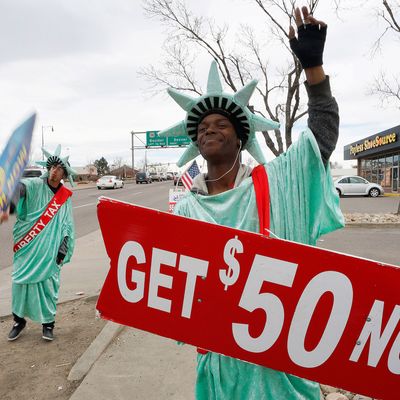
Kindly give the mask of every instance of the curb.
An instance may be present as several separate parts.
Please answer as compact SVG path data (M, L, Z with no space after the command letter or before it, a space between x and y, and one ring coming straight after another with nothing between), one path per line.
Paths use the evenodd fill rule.
M107 348L111 342L124 328L124 326L108 321L107 323L99 334L86 350L77 361L72 368L68 376L68 381L78 381L84 378L90 370L94 364L100 356Z
M73 192L77 191L90 189L97 188L96 184L75 184L77 185L73 188L72 189ZM127 185L133 184L135 182L133 181L131 182L129 181L125 182L124 181L124 186Z
M400 228L400 223L368 223L348 222L350 223L345 223L345 229L346 227L353 228Z
M77 191L90 189L95 188L96 188L96 185L78 185L72 189L73 192Z
M91 300L99 297L99 294L88 294L90 295L77 296L74 298L64 300L56 303L56 307L60 307L59 306L67 303L72 302L79 300ZM11 311L5 314L0 314L0 319L3 318L3 319L12 318L13 316L12 312ZM11 310L11 306L10 309Z

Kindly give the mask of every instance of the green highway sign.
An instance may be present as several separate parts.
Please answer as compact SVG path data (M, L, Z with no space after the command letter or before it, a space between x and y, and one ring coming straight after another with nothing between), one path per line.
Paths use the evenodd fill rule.
M187 136L178 136L174 137L169 137L168 140L168 145L171 146L177 146L188 145L191 143L191 139Z
M166 138L162 138L158 136L158 132L160 131L147 131L146 134L146 146L150 147L157 146L165 146L167 145L167 141Z
M159 131L147 131L146 134L146 146L149 147L155 147L178 146L186 146L190 144L191 142L190 138L186 136L179 136L175 137L163 138L159 137L158 134Z

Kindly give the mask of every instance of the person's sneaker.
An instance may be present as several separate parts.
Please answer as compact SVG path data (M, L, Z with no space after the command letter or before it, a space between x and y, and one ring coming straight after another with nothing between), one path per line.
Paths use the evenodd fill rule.
M17 339L20 335L22 331L25 327L26 325L26 321L22 321L24 322L15 322L9 334L8 335L8 341L13 341Z
M42 337L44 340L51 341L54 339L53 332L53 327L45 326L43 326L43 332Z

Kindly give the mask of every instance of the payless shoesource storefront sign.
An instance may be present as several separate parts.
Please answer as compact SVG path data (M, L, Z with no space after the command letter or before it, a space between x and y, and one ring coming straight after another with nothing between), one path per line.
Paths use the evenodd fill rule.
M375 148L387 145L393 143L397 141L397 135L396 133L392 133L384 136L381 136L377 135L374 139L365 139L363 143L352 145L350 145L350 154L353 155Z
M400 126L398 126L366 138L362 140L349 144L344 147L344 159L347 160L355 159L372 155L378 153L395 150L398 148L400 149L400 143L399 139L400 135Z

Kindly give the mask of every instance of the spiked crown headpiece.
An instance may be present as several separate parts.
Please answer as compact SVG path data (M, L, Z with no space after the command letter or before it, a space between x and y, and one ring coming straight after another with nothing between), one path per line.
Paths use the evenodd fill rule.
M62 166L72 187L75 186L73 179L73 175L77 175L76 171L71 168L69 161L69 156L63 157L60 156L61 152L61 145L58 145L53 155L42 147L43 154L48 158L44 161L36 161L36 164L46 168L48 170L41 176L43 179L49 177L48 173L52 165L58 164Z
M197 143L197 128L199 123L205 114L210 114L213 110L229 115L231 119L235 120L241 131L238 135L244 135L247 139L243 147L254 157L257 162L263 165L266 161L255 136L255 131L263 131L279 128L280 124L276 122L255 114L251 112L247 106L251 96L255 90L258 80L253 80L247 84L241 89L232 95L224 92L223 91L216 61L212 61L209 73L207 87L207 92L198 98L194 98L186 94L181 93L174 89L169 88L168 93L187 113L185 120L181 121L170 127L159 132L159 136L163 137L174 136L182 136L187 135L192 141L192 142L177 163L178 167L182 166L199 155Z

